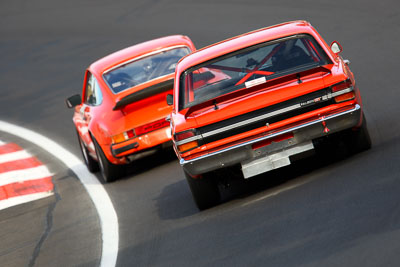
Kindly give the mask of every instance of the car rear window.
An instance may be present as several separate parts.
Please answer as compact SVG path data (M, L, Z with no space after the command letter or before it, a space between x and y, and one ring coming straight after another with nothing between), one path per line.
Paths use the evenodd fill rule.
M164 49L150 55L136 59L130 60L104 73L103 77L110 89L114 93L118 93L130 88L160 77L173 73L174 73L177 62L184 56L190 53L190 49L187 47L174 47L165 49Z
M255 86L264 83L269 80L290 74L328 64L329 60L326 54L312 36L302 34L264 43L243 49L203 63L187 70L181 74L179 84L179 109L183 109L234 91Z

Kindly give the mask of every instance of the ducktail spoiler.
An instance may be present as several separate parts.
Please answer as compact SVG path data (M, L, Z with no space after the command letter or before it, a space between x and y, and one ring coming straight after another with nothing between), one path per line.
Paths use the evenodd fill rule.
M127 105L144 99L157 94L171 90L173 88L174 80L175 79L172 79L156 84L133 93L124 97L117 102L113 109L114 111L122 108Z

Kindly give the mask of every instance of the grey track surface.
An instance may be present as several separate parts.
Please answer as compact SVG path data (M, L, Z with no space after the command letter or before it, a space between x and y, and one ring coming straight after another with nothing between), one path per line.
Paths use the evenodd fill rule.
M97 214L89 197L79 181L72 172L42 149L20 138L0 132L0 140L17 144L43 163L51 173L55 184L54 195L40 200L23 204L0 211L0 265L9 267L14 266L62 266L63 262L67 266L75 266L79 265L92 266L98 265L100 261L101 243L100 226Z
M311 22L328 42L339 40L344 48L343 57L351 60L351 66L362 94L373 145L371 150L349 157L326 155L325 159L313 158L284 170L256 178L252 181L226 192L227 202L201 213L195 207L188 187L174 155L166 153L140 162L125 178L105 186L116 208L120 224L120 250L117 266L362 266L398 266L400 262L400 167L399 163L400 139L398 77L399 79L400 1L237 1L177 1L65 1L43 0L37 1L3 0L0 4L0 119L27 127L52 138L79 156L79 150L71 119L72 111L65 109L64 98L80 92L84 69L93 61L112 52L143 41L171 34L184 34L190 36L198 48L255 29L290 20L305 19ZM66 265L79 264L93 266L100 255L99 231L87 231L85 224L71 223L73 230L62 232L65 236L56 236L59 232L51 230L39 253L42 265L54 263L54 258ZM83 189L63 208L68 209L75 205L85 206L93 214L93 206L89 205ZM12 261L12 244L9 250L4 250L0 257ZM98 229L97 217L93 216L87 223ZM70 249L84 239L86 249ZM60 212L55 223L62 221L65 213ZM74 255L82 261L77 263L72 260ZM240 194L230 194L240 187ZM46 229L37 224L41 233ZM42 210L44 221L47 210ZM59 166L59 172L68 172ZM15 256L14 266L19 265Z

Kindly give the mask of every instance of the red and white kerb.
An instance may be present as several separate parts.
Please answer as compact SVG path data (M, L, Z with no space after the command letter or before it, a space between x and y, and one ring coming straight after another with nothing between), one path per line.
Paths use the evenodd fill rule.
M16 144L12 143L5 143L0 140L0 210L13 206L32 201L53 195L54 186L52 180L52 175L49 171L46 166L41 163L37 158L31 155Z

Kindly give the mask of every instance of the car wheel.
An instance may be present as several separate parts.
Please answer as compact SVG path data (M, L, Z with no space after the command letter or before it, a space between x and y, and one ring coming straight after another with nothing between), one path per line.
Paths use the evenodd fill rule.
M95 172L99 171L99 166L98 162L89 155L89 152L87 148L84 144L82 139L79 134L78 132L77 134L80 147L85 164L90 172L94 173Z
M94 138L92 137L93 141L95 145L95 149L100 169L104 182L108 183L114 181L121 176L121 172L122 166L116 165L109 162L100 146Z
M202 175L202 177L194 178L188 174L189 173L184 172L194 199L197 206L199 210L203 210L211 207L217 205L220 201L220 195L217 183L215 177L208 175Z
M367 150L371 148L371 141L367 126L367 122L364 115L363 116L363 121L361 126L357 129L351 129L346 137L346 141L349 148L352 153L356 153L361 152Z

